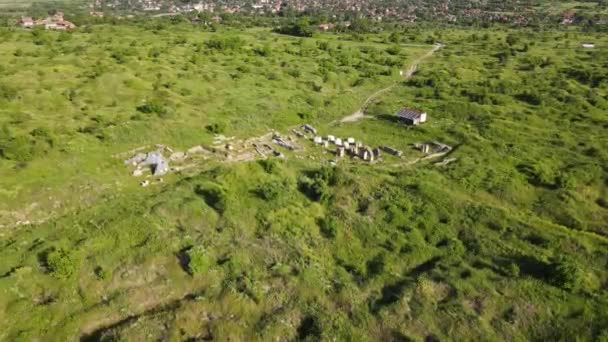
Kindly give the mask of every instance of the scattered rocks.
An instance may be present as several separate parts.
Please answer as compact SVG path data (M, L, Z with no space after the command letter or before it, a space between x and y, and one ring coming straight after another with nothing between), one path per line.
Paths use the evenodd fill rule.
M447 158L439 162L438 162L433 165L438 166L444 166L457 160L457 158Z
M179 151L178 152L174 152L170 155L169 159L172 161L178 161L182 160L186 157L186 153Z
M187 152L189 154L195 154L205 152L205 149L200 145L196 145L198 146L194 146L188 149Z
M273 137L272 141L276 144L287 149L291 150L295 150L296 148L296 146L287 142L280 136L275 134Z
M123 162L127 165L129 164L136 165L146 160L147 154L145 153L137 153L132 157L128 159L127 159Z
M292 132L297 136L301 138L306 136L301 132L295 129L292 129L291 132Z
M302 129L306 132L316 135L317 134L317 130L309 124L304 124L302 127Z
M393 148L389 146L382 146L379 148L386 152L393 155L398 156L402 156L403 152L394 148Z

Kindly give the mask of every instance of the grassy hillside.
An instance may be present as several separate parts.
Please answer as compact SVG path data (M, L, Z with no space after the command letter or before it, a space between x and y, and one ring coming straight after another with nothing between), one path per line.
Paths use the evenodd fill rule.
M75 33L64 33L37 31L5 31L2 40L3 78L0 82L4 103L0 111L0 126L4 128L4 158L0 165L2 192L0 222L9 226L18 221L34 221L49 216L49 211L27 210L26 205L33 202L49 208L59 201L64 208L69 202L85 203L102 188L119 187L130 180L113 154L152 144L165 144L181 150L202 143L210 143L213 135L207 127L214 125L222 128L220 133L246 138L306 121L315 122L328 121L353 112L371 91L398 80L400 68L430 49L428 45L402 47L389 54L383 44L340 41L332 37L305 40L282 36L259 30L212 33L197 31L188 25L163 27L98 26ZM87 192L78 191L80 197L70 198L73 190L65 191L67 182L72 189L87 187ZM146 109L151 105L155 108L152 113Z
M257 29L208 33L184 25L142 28L126 25L89 27L69 34L4 30L1 40L2 80L0 183L3 227L0 231L0 340L56 339L109 340L187 339L284 340L602 340L607 338L608 272L608 141L604 135L608 127L607 38L577 32L417 29L396 33L391 40L420 45L384 44L391 32L368 36L326 35L301 40ZM287 157L237 162L219 154L144 188L115 154L159 142L180 151L197 144L212 144L214 132L234 137L233 143L276 129L282 134L304 122L312 122L322 135L351 136L371 146L389 145L404 151L402 158L385 154L374 164L346 157L336 162L332 152L294 135L300 150L279 149ZM375 99L359 122L339 123L340 118L355 111L368 95L399 80L398 71L430 50L429 37L446 45L422 63L414 77ZM430 122L417 127L406 127L391 116L400 105L427 110ZM424 155L411 144L436 140L454 147L448 155L414 162ZM596 49L581 49L582 41L595 41ZM438 163L448 158L457 158L447 165Z

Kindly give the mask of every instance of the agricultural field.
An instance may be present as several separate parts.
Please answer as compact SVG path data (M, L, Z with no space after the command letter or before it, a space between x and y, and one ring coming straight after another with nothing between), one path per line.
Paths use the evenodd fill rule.
M410 27L376 34L316 34L308 39L276 34L267 28L238 29L220 26L216 32L207 32L182 22L152 21L146 24L93 25L64 33L3 28L0 32L0 313L0 340L319 340L608 340L608 55L606 35L574 31ZM133 177L124 161L138 151L151 151L157 143L182 152L194 146L234 145L235 151L214 152L193 162L193 166L158 178ZM352 137L370 146L391 146L403 152L402 157L384 153L373 163L350 157L336 158L333 145L326 149L290 132L309 122L324 136ZM292 151L273 145L285 158L256 155L250 142L274 131L300 147ZM401 107L420 108L429 114L428 122L415 127L398 122L393 114ZM435 141L452 146L448 154L428 159L413 145ZM250 159L227 158L242 148L251 151ZM419 66L411 78L401 76L415 63ZM362 109L364 114L346 122L340 120ZM581 48L582 41L596 43L593 49ZM146 187L139 186L144 178L154 183Z

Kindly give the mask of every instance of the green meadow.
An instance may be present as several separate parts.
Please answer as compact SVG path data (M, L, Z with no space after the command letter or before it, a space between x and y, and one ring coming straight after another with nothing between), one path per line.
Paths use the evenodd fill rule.
M240 29L221 26L212 33L185 23L153 22L92 25L65 33L2 28L0 39L0 340L292 340L598 340L608 340L608 81L606 35L575 31L406 27L365 35L323 33L307 39L276 34L267 28ZM348 157L337 160L332 152L301 138L292 137L302 149L293 152L277 147L286 157L236 162L213 157L184 172L171 172L159 183L143 188L116 154L161 143L181 152L197 144L210 145L217 134L244 140L276 130L284 135L305 122L314 125L322 135L353 137L370 146L388 145L403 151L402 158L384 153L375 164ZM424 109L429 122L415 127L396 121L393 114L402 106ZM424 156L412 144L434 141L453 146L448 156L411 162ZM373 99L361 120L340 124L340 119L358 110L370 94L396 83L395 87ZM446 45L421 62L413 77L404 81L398 73L432 49L437 41ZM582 49L581 42L595 42L595 49Z

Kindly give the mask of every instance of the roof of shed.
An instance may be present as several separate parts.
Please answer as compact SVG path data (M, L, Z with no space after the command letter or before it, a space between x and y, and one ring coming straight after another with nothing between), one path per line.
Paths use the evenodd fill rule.
M401 108L396 114L398 117L412 120L414 119L421 118L419 117L426 112L420 110L409 108Z

